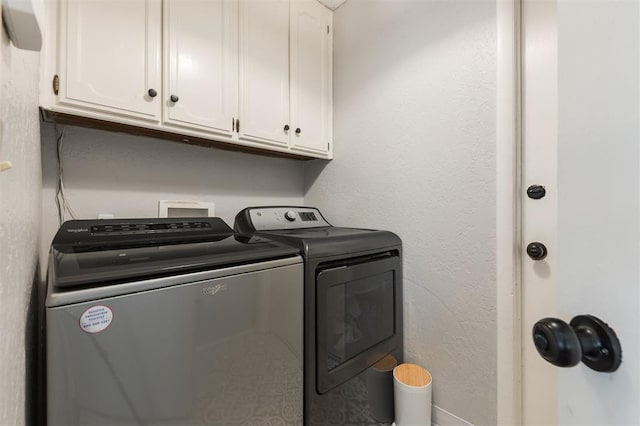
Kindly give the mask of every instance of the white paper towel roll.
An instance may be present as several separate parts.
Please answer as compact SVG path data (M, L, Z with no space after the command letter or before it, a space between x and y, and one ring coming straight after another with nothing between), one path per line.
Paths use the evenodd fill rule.
M395 421L395 426L431 426L431 420L432 377L425 369L417 365L405 363L398 366L393 370L394 387Z

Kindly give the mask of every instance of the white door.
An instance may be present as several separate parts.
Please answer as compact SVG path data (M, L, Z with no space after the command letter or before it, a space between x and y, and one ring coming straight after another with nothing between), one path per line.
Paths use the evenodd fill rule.
M295 149L320 153L327 153L330 147L331 99L332 46L331 37L331 11L315 0L296 0L291 3L291 51L290 55L291 65L291 129L291 146Z
M59 68L60 88L58 102L63 105L78 106L87 109L155 121L159 121L161 108L160 92L161 88L161 0L62 0L60 4L60 47Z
M237 115L238 77L237 12L237 0L164 0L165 44L165 90L163 94L164 110L163 119L165 124L218 133L231 136L233 129L232 121Z
M640 425L640 59L640 9L638 1L564 0L524 0L523 5L523 79L522 262L523 424L528 425ZM558 367L544 360L534 345L532 328L542 318L556 318L568 323L579 315L592 315L607 323L616 333L622 348L622 362L615 372L596 372L581 361L574 367ZM584 328L574 335L570 325L563 338L556 340L536 333L537 345L542 353L560 363L572 363L576 360L556 360L554 344L559 341L581 347L587 363L615 361L610 350L590 346ZM539 261L541 246L531 246L531 257L525 249L535 241L546 246L547 256ZM544 198L539 188L532 188L532 198L524 193L532 185L544 186ZM546 330L565 325L557 323ZM577 335L584 339L571 340ZM580 350L567 352L574 355Z
M242 139L280 146L288 146L290 129L289 116L289 0L240 0L240 110L239 137Z

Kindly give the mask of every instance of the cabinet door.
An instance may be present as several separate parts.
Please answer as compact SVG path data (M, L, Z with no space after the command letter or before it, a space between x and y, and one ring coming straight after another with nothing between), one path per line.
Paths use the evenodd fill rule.
M163 118L165 124L231 135L233 131L232 119L237 116L238 77L237 12L237 0L164 0L165 81L165 90L163 94L164 109Z
M288 146L289 135L285 128L289 121L289 0L241 0L240 5L240 129L239 134L240 138L281 146Z
M59 67L60 81L59 104L155 121L159 120L161 107L160 96L153 97L149 95L151 89L159 94L161 90L161 4L159 0L130 0L124 1L102 0L61 0L60 48Z
M332 69L331 38L330 29L332 16L330 11L315 0L296 0L291 3L291 143L292 149L323 153L328 153L330 149L331 125L331 73Z

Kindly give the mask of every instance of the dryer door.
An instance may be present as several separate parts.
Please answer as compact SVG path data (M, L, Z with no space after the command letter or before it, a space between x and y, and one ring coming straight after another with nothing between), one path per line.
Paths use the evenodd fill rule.
M401 260L393 251L376 256L320 266L316 275L317 307L316 315L317 363L317 393L323 394L353 377L372 365L401 344L402 311Z

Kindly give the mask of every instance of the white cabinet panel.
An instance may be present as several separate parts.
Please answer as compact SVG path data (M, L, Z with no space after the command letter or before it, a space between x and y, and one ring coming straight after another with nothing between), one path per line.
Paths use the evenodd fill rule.
M194 137L291 154L331 159L331 101L332 36L330 31L332 14L315 0L58 0L47 3L44 59L42 63L41 105L52 112L96 120L96 125L109 127L109 122L131 127L133 133L145 128L182 136L185 142Z
M61 4L60 53L59 62L60 84L59 103L155 121L160 118L161 98L149 96L149 90L153 89L159 94L161 90L160 68L161 52L161 4L159 0L93 0L89 1L75 0L62 0Z
M291 148L307 151L322 152L329 151L331 120L331 47L330 33L331 12L315 0L294 0L291 4L291 128Z
M289 2L285 0L246 0L240 2L240 138L288 147L289 133L283 129L289 122Z
M231 135L233 131L232 121L237 115L238 70L237 17L237 0L164 0L165 88L163 94L164 111L163 119L166 124ZM177 97L177 102L171 101L171 96Z

